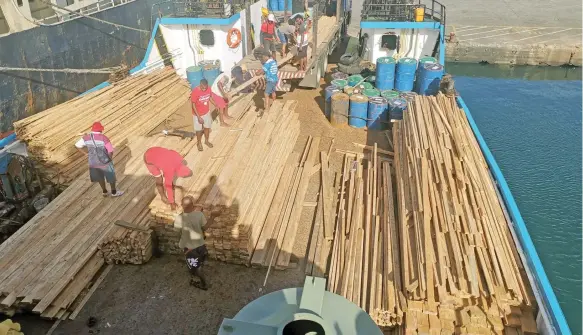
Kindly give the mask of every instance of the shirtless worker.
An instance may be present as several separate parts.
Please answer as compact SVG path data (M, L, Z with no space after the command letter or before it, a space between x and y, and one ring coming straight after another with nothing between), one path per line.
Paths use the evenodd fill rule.
M191 275L190 284L202 290L207 290L208 287L206 279L202 272L202 267L208 255L208 251L204 239L205 226L207 222L206 218L202 212L201 206L195 205L194 200L191 196L185 196L182 200L183 213L176 215L174 223L175 228L181 229L181 235L179 243L179 247L183 250L185 257L187 266Z
M197 139L197 147L199 151L203 151L203 147L201 142L203 133L205 138L205 143L209 148L213 148L213 146L209 140L210 129L212 125L212 117L209 104L213 104L217 107L212 96L212 92L208 85L208 81L205 79L201 79L199 85L192 90L191 98L194 129Z
M218 110L218 114L221 126L227 127L230 125L225 122L225 120L232 119L228 114L229 97L227 92L230 90L232 83L232 77L225 73L221 73L216 79L213 84L211 88L212 96L214 103Z
M192 171L187 167L187 163L178 152L161 147L150 147L144 154L143 159L151 175L155 177L156 181L156 187L160 195L163 202L169 204L172 210L176 209L174 189L176 179L180 177L185 178L192 175Z

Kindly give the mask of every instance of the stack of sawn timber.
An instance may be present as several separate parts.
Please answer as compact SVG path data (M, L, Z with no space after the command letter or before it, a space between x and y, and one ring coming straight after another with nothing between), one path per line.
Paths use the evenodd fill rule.
M158 240L150 228L152 225L149 206L140 213L139 218L132 223L121 221L114 222L116 226L107 237L103 239L99 247L100 252L106 263L111 264L142 264L148 261L152 255L154 246L154 239ZM195 153L199 151L195 149L195 140L179 139L177 136L165 141L173 141L177 143L173 145L165 147L176 151L184 157L194 148ZM244 112L250 102L252 97L247 95L233 101L230 107L230 114L236 117ZM218 126L218 122L213 122L211 129L211 140L217 139L217 135L227 131L226 128Z
M376 142L373 148L361 155L345 154L344 165L340 185L340 193L336 219L331 262L328 273L328 290L345 297L365 310L381 328L387 328L403 324L403 311L406 307L400 276L400 254L398 246L398 238L397 223L395 218L392 179L391 173L392 157L379 153Z
M285 165L299 135L299 123L298 116L294 111L297 103L293 101L275 101L269 110L259 117L253 107L242 114L228 130L221 131L214 140L214 148L206 149L202 152L192 151L184 158L189 162L194 162L190 167L193 172L192 177L178 179L175 188L183 193L176 196L179 200L186 195L192 195L197 203L204 206L205 212L213 214L212 224L206 228L206 243L211 257L227 262L239 264L248 264L269 209ZM158 197L150 206L152 216L157 223L173 224L174 214Z
M311 176L320 169L313 166L317 158L321 138L309 136L302 154L292 153L280 179L273 200L264 204L268 209L267 217L264 221L257 243L254 247L255 250L251 259L251 266L271 266L281 270L289 267L295 241L306 194Z
M537 333L533 311L536 307L509 229L509 223L499 199L485 160L463 110L459 108L454 98L441 95L437 97L417 97L410 104L402 120L393 127L400 224L400 246L404 293L408 301L406 316L406 333L469 334Z
M89 132L93 122L100 121L105 129L104 133L108 136L114 146L122 146L130 136L140 136L148 134L161 124L186 103L189 97L189 88L187 82L180 78L173 69L167 68L150 74L130 77L100 90L81 96L19 121L14 124L17 137L27 143L29 154L41 167L41 172L54 182L68 185L75 179L86 172L86 157L75 149L74 144L82 134Z
M102 197L99 186L90 182L88 178L82 177L75 180L68 188L0 246L0 311L11 313L18 309L30 310L47 318L66 317L79 301L78 297L93 279L105 262L97 250L100 242L118 231L120 227L114 224L118 220L135 224L141 219L149 204L154 198L155 182L148 172L143 160L143 155L146 149L153 146L161 146L185 153L194 145L192 141L175 137L165 137L160 135L155 137L131 137L127 146L120 147L113 159L117 170L118 189L126 191L122 198Z

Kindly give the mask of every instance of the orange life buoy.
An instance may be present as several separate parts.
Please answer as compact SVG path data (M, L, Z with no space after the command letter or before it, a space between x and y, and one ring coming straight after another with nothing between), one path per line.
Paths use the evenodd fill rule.
M233 28L228 31L227 38L227 43L230 48L237 48L241 42L242 41L242 37L241 32L238 28ZM233 37L235 37L234 41Z

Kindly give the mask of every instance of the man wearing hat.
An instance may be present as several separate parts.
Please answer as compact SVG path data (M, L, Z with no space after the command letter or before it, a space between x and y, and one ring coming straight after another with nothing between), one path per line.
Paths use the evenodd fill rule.
M270 13L268 16L266 21L262 23L261 28L261 37L262 45L264 49L272 53L272 57L276 60L276 43L280 43L278 34L276 32L276 20L274 14Z
M116 177L113 164L112 157L114 149L109 139L103 134L104 126L99 122L95 122L92 126L91 133L85 135L75 143L76 148L88 156L89 170L90 179L93 183L97 182L102 187L102 196L107 197L108 193L105 183L107 181L111 187L111 197L123 196L124 192L116 189Z

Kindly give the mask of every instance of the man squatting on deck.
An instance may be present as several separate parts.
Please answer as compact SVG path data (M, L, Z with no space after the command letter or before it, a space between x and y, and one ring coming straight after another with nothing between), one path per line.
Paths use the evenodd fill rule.
M273 57L272 59L271 53L267 51L263 52L261 60L262 64L262 69L264 73L266 82L265 93L264 92L265 98L264 109L267 113L271 105L271 100L276 100L276 95L275 91L278 80L278 67L277 63Z
M92 126L90 133L85 135L75 143L75 148L88 156L89 171L90 179L92 183L98 182L102 189L102 195L107 198L108 192L106 188L105 181L109 183L111 187L111 196L116 197L123 195L124 192L116 189L116 177L112 158L114 149L108 137L103 134L104 126L99 122L95 122Z
M176 215L174 223L175 228L181 229L181 234L179 246L184 252L187 266L191 276L190 284L202 290L207 290L208 288L206 279L202 271L202 267L208 255L208 251L204 239L204 229L207 222L206 218L202 212L200 205L195 205L194 200L191 196L187 196L182 199L181 204L184 212L180 214Z
M192 171L187 167L187 163L179 153L175 151L161 147L150 147L144 154L143 158L148 170L151 175L155 177L156 183L156 187L161 198L164 203L169 204L172 210L176 210L175 196L174 195L175 182L178 177L185 178L192 176Z

